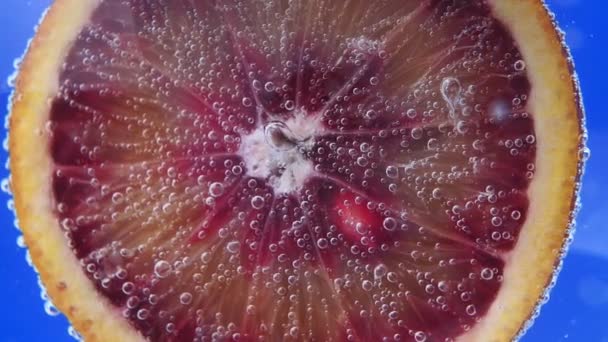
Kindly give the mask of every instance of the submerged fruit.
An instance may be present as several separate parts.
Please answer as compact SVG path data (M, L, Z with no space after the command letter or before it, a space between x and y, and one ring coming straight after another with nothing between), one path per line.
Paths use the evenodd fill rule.
M45 18L20 70L11 125L11 166L17 211L31 255L52 298L87 340L312 340L501 341L513 338L531 316L558 263L572 217L581 162L578 150L583 144L582 115L568 61L549 16L539 1L267 1L57 0Z

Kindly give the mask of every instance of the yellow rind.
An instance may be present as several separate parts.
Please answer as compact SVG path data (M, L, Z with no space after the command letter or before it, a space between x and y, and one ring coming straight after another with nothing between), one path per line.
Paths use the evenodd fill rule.
M556 271L567 243L576 206L577 194L583 163L580 151L584 144L584 119L577 85L569 55L551 16L541 1L506 0L491 0L491 4L494 14L511 32L527 64L527 73L532 85L528 109L533 113L537 146L535 175L528 190L529 204L528 216L522 228L517 244L506 261L503 284L487 315L469 332L460 337L457 341L510 341L520 333L539 305Z
M52 99L57 93L59 71L71 45L97 5L98 0L57 0L48 11L28 49L20 68L12 103L10 127L11 185L14 195L16 212L33 262L52 301L69 319L74 328L88 341L137 341L143 339L108 301L101 296L83 272L79 262L68 246L68 239L64 236L53 211L51 178L52 162L48 146L49 136L45 128Z

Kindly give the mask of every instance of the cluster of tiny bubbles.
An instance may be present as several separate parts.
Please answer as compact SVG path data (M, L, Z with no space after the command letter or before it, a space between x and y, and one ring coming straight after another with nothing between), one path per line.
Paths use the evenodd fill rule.
M10 160L8 156L9 146L9 134L10 116L12 101L14 94L12 91L8 99L7 103L6 114L4 118L4 133L5 135L3 139L2 147L5 152L7 152L7 158L4 163L5 170L9 170L10 164ZM0 190L10 196L12 196L12 192L10 188L10 176L7 176L0 181ZM7 83L10 88L14 88L14 83L16 76L17 72L21 59L15 59L13 64L15 69L14 73L8 78ZM9 204L9 209L14 213L14 209L11 209Z

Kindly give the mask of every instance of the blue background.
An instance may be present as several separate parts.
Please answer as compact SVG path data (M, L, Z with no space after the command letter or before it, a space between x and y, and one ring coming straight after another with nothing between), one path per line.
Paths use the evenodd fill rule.
M582 195L583 208L579 215L576 235L556 286L552 292L550 300L542 309L541 316L521 341L588 341L608 342L608 224L608 202L602 195L608 193L608 181L606 165L608 160L608 118L605 110L608 85L608 32L605 13L608 9L608 3L602 0L548 0L548 4L555 13L574 56L584 96L589 134L589 144L592 154L587 166ZM5 205L10 198L4 193L0 193L0 293L0 342L11 341L74 341L67 333L68 323L62 315L52 317L46 313L35 273L25 262L26 249L19 247L19 232L13 225L13 216ZM21 55L42 11L48 6L51 0L0 0L0 63L0 109L4 110L11 87L5 80L13 72L13 60ZM7 170L3 167L7 152L0 150L0 179L7 177ZM0 134L3 139L7 131L0 128Z

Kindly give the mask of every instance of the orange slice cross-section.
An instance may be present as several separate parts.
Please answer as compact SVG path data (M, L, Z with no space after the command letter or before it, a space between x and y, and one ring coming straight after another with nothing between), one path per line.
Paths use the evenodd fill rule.
M553 280L567 246L576 209L585 140L584 118L571 60L550 14L540 0L400 1L251 0L56 0L45 16L20 67L10 120L11 183L17 215L34 263L53 302L88 341L206 341L211 340L288 341L509 341L525 331Z

